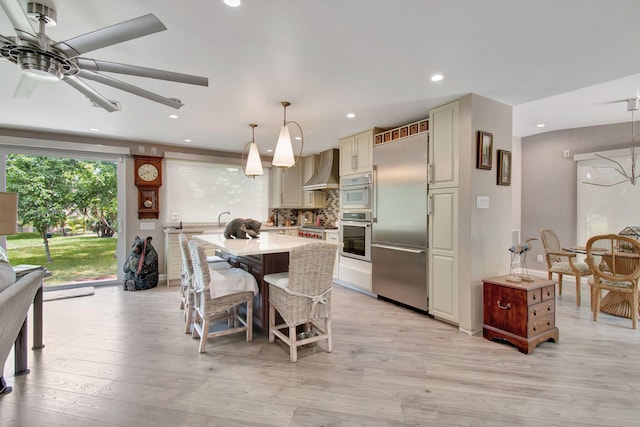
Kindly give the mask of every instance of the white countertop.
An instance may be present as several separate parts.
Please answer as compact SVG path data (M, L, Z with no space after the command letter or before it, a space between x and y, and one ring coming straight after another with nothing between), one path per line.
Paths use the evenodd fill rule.
M203 227L184 226L183 229L168 228L164 228L164 232L168 234L189 233L202 233L209 234L224 233L225 226L220 228L215 226ZM293 230L298 228L301 226L262 226L260 230L262 232L270 232L282 230Z
M210 234L194 235L193 238L216 247L217 248L236 256L266 254L288 252L293 248L307 244L314 243L314 240L306 238L285 235L274 233L261 233L258 238L252 239L227 239L221 234ZM342 244L330 242L322 241L321 242L335 245L337 247Z

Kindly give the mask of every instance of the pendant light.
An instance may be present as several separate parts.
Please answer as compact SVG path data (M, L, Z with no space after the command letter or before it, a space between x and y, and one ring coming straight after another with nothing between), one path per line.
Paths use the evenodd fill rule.
M304 145L304 138L301 126L295 121L286 121L286 108L291 105L290 102L284 101L280 103L284 109L284 116L283 125L280 131L279 137L275 148L272 163L273 166L283 168L289 168L295 165L295 164L300 157L302 153ZM297 158L294 158L293 149L290 134L288 127L289 124L295 124L300 131L301 137L301 147Z
M263 169L262 164L257 146L255 142L255 128L259 125L252 123L248 125L252 128L252 140L245 145L242 152L242 161L244 168L244 172L246 176L255 179L255 176L263 175ZM246 165L244 159L244 153L247 147L249 145L249 150Z

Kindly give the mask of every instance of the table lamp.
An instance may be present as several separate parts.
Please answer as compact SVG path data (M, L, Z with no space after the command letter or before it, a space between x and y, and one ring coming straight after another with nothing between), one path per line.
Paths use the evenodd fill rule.
M0 192L0 236L16 234L17 232L17 223L18 201L18 193ZM2 257L4 250L0 245L0 258Z

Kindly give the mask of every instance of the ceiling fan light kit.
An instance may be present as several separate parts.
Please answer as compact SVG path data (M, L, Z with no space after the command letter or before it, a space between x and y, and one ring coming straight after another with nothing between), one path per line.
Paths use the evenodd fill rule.
M92 102L110 112L120 110L119 105L107 99L80 79L91 80L177 109L184 105L174 98L168 98L107 76L102 72L109 72L202 86L208 86L208 78L197 76L125 64L114 63L80 57L85 53L166 30L164 25L154 14L148 14L60 42L53 42L45 33L45 27L57 25L57 15L55 10L46 5L34 2L27 3L27 11L23 9L19 0L0 0L0 5L9 19L16 33L16 37L0 36L0 58L5 59L19 66L25 78L20 79L14 97L26 97L30 96L36 82L56 82L62 80L89 98ZM34 30L31 21L38 23L38 31Z

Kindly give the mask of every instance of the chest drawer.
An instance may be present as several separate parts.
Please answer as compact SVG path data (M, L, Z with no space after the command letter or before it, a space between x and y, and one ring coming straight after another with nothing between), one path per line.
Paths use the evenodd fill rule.
M529 322L555 313L555 300L548 300L528 307L528 320Z
M528 332L527 337L533 337L551 329L555 327L555 319L553 314L550 314L541 318L530 321L527 328Z
M545 301L551 299L555 299L555 284L551 284L553 285L546 286L542 288L542 301Z

